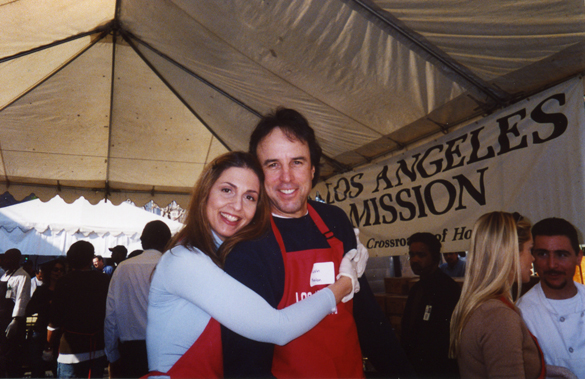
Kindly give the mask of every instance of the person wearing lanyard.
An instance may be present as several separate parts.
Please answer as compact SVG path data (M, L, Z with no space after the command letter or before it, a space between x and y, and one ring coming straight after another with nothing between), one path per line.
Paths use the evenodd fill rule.
M307 120L298 112L292 109L280 108L261 119L251 136L249 152L257 156L265 175L265 188L270 201L272 215L270 229L263 237L238 244L226 259L225 268L226 272L261 295L273 306L281 308L313 295L315 291L334 280L342 257L357 245L355 232L345 213L337 207L309 200L309 194L319 175L319 164L321 149ZM412 369L387 319L379 307L366 280L363 276L359 281L361 290L352 301L338 307L338 312L328 316L309 332L285 346L280 346L252 341L224 328L222 332L224 359L224 373L226 377L359 377L364 377L362 355L366 356L381 376L412 375Z
M0 375L5 374L5 377L23 377L20 346L24 343L25 337L25 311L30 298L31 279L28 273L20 267L21 252L17 249L9 249L4 254L4 266L6 271L0 279Z

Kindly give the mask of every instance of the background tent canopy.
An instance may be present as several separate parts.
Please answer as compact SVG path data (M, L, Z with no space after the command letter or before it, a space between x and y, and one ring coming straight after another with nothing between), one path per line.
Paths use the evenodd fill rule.
M79 240L86 240L92 243L96 250L96 254L108 257L111 255L109 248L119 245L126 246L130 252L135 249L141 249L140 237L145 226L150 221L159 220L165 222L174 235L183 225L179 222L162 217L126 202L116 206L109 202L102 200L97 205L91 205L85 198L80 198L68 205L61 197L57 196L47 202L43 202L39 199L32 200L18 204L0 208L0 253L10 248L18 248L23 254L38 255L60 255L65 254L71 244Z
M82 195L93 203L106 196L117 204L129 198L141 206L152 199L163 205L175 200L185 208L191 188L205 163L227 150L245 150L249 134L261 115L282 104L302 111L315 129L325 152L322 174L325 178L365 164L435 133L447 133L458 125L487 114L585 71L585 4L580 0L524 1L444 0L440 1L358 0L195 1L81 0L0 0L0 87L0 192L8 190L19 199L33 192L45 201L58 193L69 202Z
M109 202L102 200L97 204L92 206L85 198L80 198L68 205L61 197L57 196L47 202L43 202L39 199L32 200L0 209L0 228L10 232L17 228L24 232L32 230L42 233L48 230L56 234L64 231L68 234L80 233L86 236L93 232L100 237L108 233L114 236L124 235L128 236L140 235L145 225L150 221L159 220L167 223L173 235L181 229L182 223L164 218L126 202L120 204L116 206Z

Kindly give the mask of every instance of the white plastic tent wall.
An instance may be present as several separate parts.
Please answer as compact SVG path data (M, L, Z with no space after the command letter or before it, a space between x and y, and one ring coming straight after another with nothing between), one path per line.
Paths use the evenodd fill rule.
M62 198L56 196L47 203L37 199L2 208L0 208L0 253L12 248L17 248L25 255L45 255L54 256L65 255L70 245L79 240L86 240L93 244L97 254L106 257L111 257L111 252L107 249L118 245L123 245L127 247L129 253L136 249L141 249L140 236L146 223L155 220L160 220L166 223L174 234L182 227L181 223L164 218L128 203L124 202L117 206L103 200L94 206L82 197L71 204L67 204Z

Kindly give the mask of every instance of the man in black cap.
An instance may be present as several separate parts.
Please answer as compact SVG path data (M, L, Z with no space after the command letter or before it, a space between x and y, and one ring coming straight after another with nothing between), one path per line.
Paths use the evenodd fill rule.
M109 249L111 252L111 260L112 264L108 265L103 268L103 272L111 276L119 264L124 260L125 260L128 252L126 247L122 245L118 245L114 247Z
M162 254L171 238L171 232L167 224L162 221L153 221L146 224L141 236L141 241L144 252L135 257L127 259L119 264L112 277L108 293L105 327L106 354L110 363L110 373L112 377L137 378L148 373L148 365L145 340L146 334L146 321L150 280L151 275Z

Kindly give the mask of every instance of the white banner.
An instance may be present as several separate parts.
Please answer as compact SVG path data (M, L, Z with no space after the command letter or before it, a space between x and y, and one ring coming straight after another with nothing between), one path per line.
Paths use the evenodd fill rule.
M583 145L585 130L584 94L582 79L573 79L424 145L366 167L334 177L317 185L312 192L313 198L318 191L323 200L344 209L354 225L361 230L361 239L373 256L399 255L408 253L407 238L415 232L430 232L437 235L443 245L443 252L467 251L473 223L484 213L499 210L511 212L517 211L534 223L546 217L562 217L574 224L581 232L585 226L585 181Z

